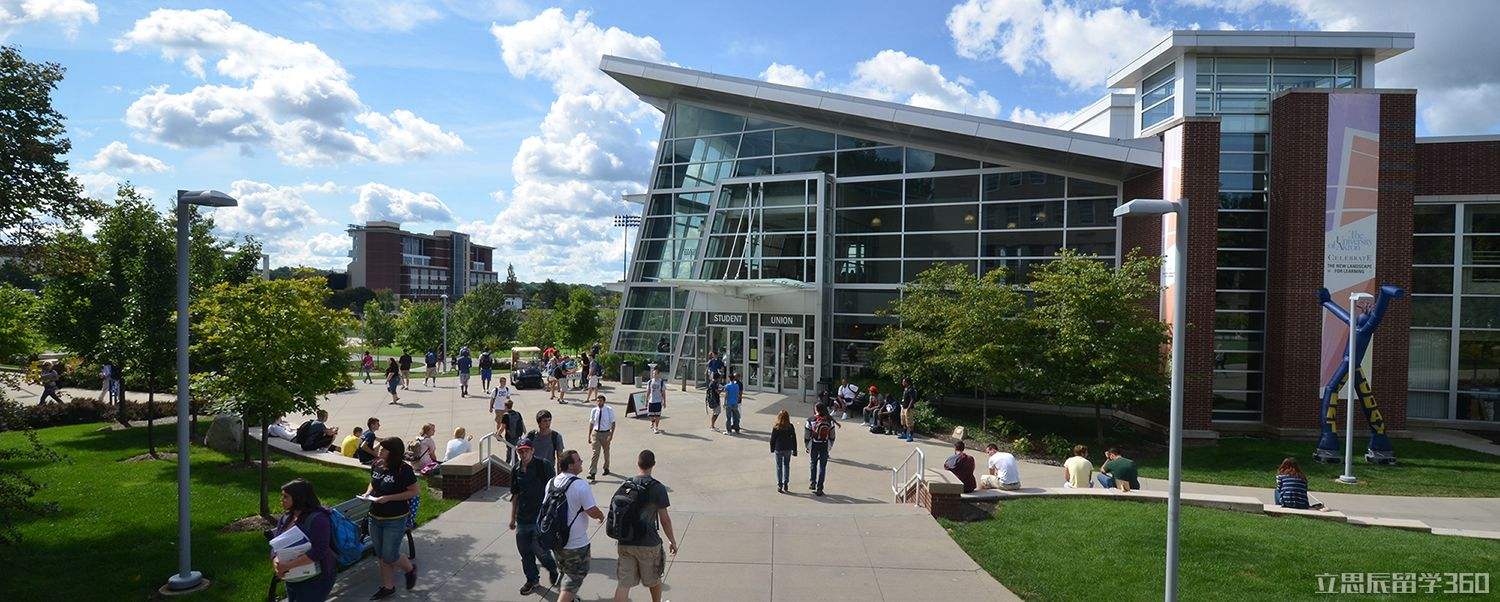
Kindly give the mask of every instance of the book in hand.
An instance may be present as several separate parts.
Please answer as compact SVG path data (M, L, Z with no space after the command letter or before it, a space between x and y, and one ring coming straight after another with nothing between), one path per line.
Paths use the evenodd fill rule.
M378 496L374 496L367 494L360 494L354 497L358 499L373 503L377 501Z
M292 526L279 535L271 539L269 543L273 553L279 561L289 562L306 553L311 549L310 539L296 526ZM287 571L282 580L288 582L299 582L314 578L321 573L317 562L295 567Z

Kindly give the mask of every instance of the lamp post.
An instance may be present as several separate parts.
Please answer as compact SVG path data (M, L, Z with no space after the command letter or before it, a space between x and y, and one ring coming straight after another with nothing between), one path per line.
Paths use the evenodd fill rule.
M614 216L613 223L615 227L623 228L625 231L622 237L622 282L628 278L628 263L626 259L628 240L628 229L640 227L641 223L641 216L629 214L620 214Z
M1355 384L1358 365L1356 356L1357 318L1357 302L1373 298L1370 294L1363 292L1352 292L1349 299L1348 369L1346 375L1346 444L1344 472L1337 480L1342 483L1349 484L1357 484L1357 479L1352 472L1352 457L1354 433L1354 401L1356 394Z
M176 324L177 328L177 425L178 530L178 573L169 578L164 590L171 592L184 592L207 584L200 573L191 569L189 426L189 359L188 355L189 335L189 259L191 206L220 207L237 206L237 200L216 190L178 191L176 204L177 272Z
M1141 216L1175 214L1176 222L1174 248L1170 250L1174 257L1171 265L1174 293L1174 307L1172 323L1169 447L1169 486L1165 589L1164 599L1170 602L1177 600L1179 549L1181 469L1185 366L1185 342L1186 318L1188 205L1186 199L1174 201L1158 199L1135 199L1113 210L1114 217Z
M446 373L449 359L447 344L448 301L449 296L446 293L441 295L442 303L442 345L443 369Z

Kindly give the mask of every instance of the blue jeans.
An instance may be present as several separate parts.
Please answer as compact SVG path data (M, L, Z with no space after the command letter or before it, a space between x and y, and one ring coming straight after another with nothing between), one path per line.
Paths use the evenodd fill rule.
M527 583L539 583L539 572L536 560L540 559L542 565L550 571L556 571L556 565L551 553L541 548L538 542L535 521L518 521L516 532L516 545L521 556L523 572Z
M792 452L788 450L786 451L778 451L774 453L776 465L777 484L784 487L789 484L790 472L790 460Z
M401 545L405 530L406 520L405 516L394 518L376 518L372 516L370 520L370 534L373 541L374 552L377 557L388 564L398 562L401 555Z
M812 445L809 450L810 462L810 482L814 490L821 491L823 488L829 456L829 450L827 446L823 445Z
M1115 488L1117 485L1117 479L1108 475L1100 473L1097 478L1099 485L1105 488ZM1139 482L1135 480L1129 482L1132 490L1136 490L1140 489Z
M733 430L731 431L740 432L740 426L741 416L739 404L726 404L726 412L727 414L725 426L726 431Z

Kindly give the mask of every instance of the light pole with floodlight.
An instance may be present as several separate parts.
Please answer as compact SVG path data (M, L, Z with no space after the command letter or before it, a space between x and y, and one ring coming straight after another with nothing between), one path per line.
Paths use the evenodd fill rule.
M1355 384L1358 367L1358 362L1356 357L1357 323L1357 302L1374 298L1370 294L1363 292L1352 292L1349 298L1349 312L1348 369L1346 373L1346 444L1344 473L1338 478L1339 482L1347 484L1357 484L1357 479L1352 472L1352 454L1354 434L1354 412Z
M628 244L628 232L630 228L638 228L641 224L641 216L630 214L622 214L620 215L615 215L613 220L614 226L624 229L624 233L622 236L622 281L627 280L628 267L628 263L626 259Z
M1134 199L1116 208L1113 212L1114 217L1175 215L1176 221L1172 266L1172 279L1174 291L1174 307L1172 320L1169 449L1169 486L1165 589L1164 596L1168 602L1177 600L1179 550L1181 467L1185 366L1185 347L1187 296L1188 203L1186 199L1171 201L1160 199Z
M207 585L200 572L191 570L189 429L189 269L190 223L193 205L208 207L237 207L236 199L216 190L202 190L194 191L178 190L175 210L177 246L177 317L177 451L178 503L178 573L170 578L164 589L171 592L182 592Z

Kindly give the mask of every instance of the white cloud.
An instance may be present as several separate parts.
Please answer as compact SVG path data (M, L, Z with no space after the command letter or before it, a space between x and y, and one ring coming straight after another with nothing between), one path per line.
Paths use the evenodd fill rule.
M416 192L372 182L354 187L359 199L350 208L356 220L361 223L373 220L384 220L402 222L450 223L456 219L451 209L436 196L427 192Z
M346 268L349 262L348 253L352 246L351 239L347 233L339 232L319 232L305 237L285 237L268 241L263 249L271 258L272 266L302 266L329 269L342 270Z
M352 77L339 63L315 45L268 34L238 22L222 10L157 10L140 20L114 44L117 52L137 48L158 49L165 59L181 62L187 70L205 81L209 78L208 62L213 59L213 73L229 83L207 83L178 94L163 86L154 87L133 102L126 112L125 123L148 139L175 147L205 147L236 143L242 147L269 146L283 162L295 165L324 164L346 161L397 162L465 149L461 138L400 108L387 115L366 108L351 85ZM351 120L364 128L351 128Z
M1008 119L1015 122L1037 125L1052 128L1058 128L1072 117L1073 113L1068 111L1058 112L1039 112L1029 108L1013 107Z
M128 182L128 179L114 174L103 172L80 172L70 174L83 186L83 196L107 202L116 199L118 185ZM136 191L145 198L154 198L157 192L154 188L133 184Z
M916 106L989 117L997 117L1001 108L999 101L985 91L972 91L973 82L965 78L950 79L944 76L939 67L900 51L887 49L866 60L856 64L853 70L854 79L843 90L855 95L899 102Z
M57 22L70 39L76 36L83 22L98 23L98 10L94 3L83 0L0 0L0 40L4 39L13 31L31 24L45 22Z
M331 23L337 23L357 30L369 32L407 32L425 23L442 18L442 13L426 2L414 0L316 0L303 5L309 12L322 17Z
M239 206L219 209L213 215L216 225L232 233L253 235L263 240L271 240L282 238L294 239L299 237L288 235L307 226L324 225L334 223L319 214L304 198L305 194L331 194L339 191L339 187L331 182L281 186L249 180L237 180L231 183L229 194L238 200Z
M160 159L151 156L130 151L126 143L119 141L113 141L98 151L93 158L82 164L85 168L98 171L113 170L129 173L143 172L156 173L165 172L171 168Z
M1033 66L1046 66L1054 76L1076 89L1089 89L1103 84L1111 72L1161 39L1168 30L1136 11L1116 6L1092 9L1080 8L1064 0L967 0L951 9L946 22L958 55L973 59L999 59L1020 75Z
M478 242L497 246L497 263L513 263L522 279L550 278L571 282L593 282L616 279L621 252L608 217L628 209L620 195L644 191L641 182L653 155L653 141L661 123L660 113L598 70L600 55L611 54L664 63L666 57L658 40L594 24L585 10L569 15L553 7L529 19L490 29L500 47L501 58L512 77L546 80L557 95L535 134L524 139L512 163L513 188L491 195L501 208L495 218L462 224L459 229L473 234Z
M825 76L824 72L820 71L810 75L805 71L793 65L782 64L774 62L758 75L761 79L770 83L787 85L804 88L817 88L822 87Z

